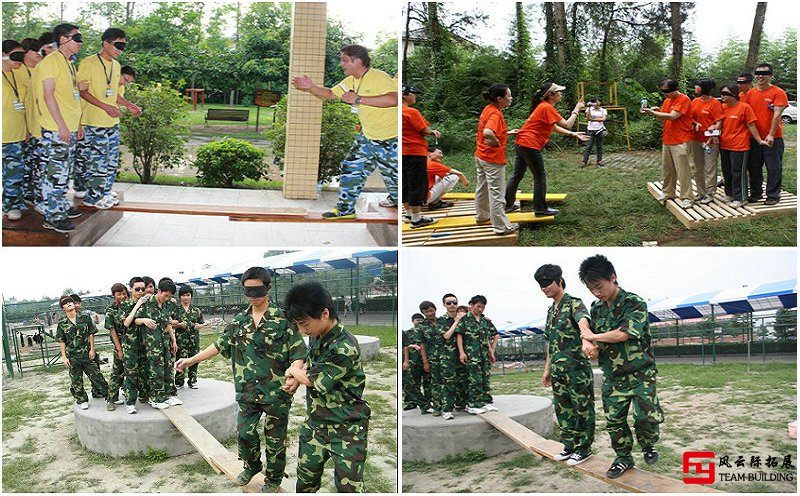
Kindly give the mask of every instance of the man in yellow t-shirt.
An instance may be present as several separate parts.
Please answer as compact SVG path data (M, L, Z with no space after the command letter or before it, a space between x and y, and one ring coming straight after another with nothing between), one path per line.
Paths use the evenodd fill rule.
M25 107L26 87L15 75L14 70L22 66L24 58L24 51L20 43L14 40L3 40L2 45L2 173L3 178L2 209L8 220L20 220L23 211L27 208L24 202L24 187L23 180L25 173L23 153L23 145L27 137L27 130L25 116Z
M25 38L20 42L24 52L24 63L19 68L14 70L17 80L22 81L26 88L25 109L28 135L23 147L23 154L25 166L25 174L23 186L25 203L39 209L38 204L42 202L41 189L41 179L43 174L41 170L38 152L41 137L40 114L36 100L37 78L37 65L43 59L40 52L42 45L37 38ZM42 82L38 82L39 90Z
M359 116L361 130L356 136L354 143L342 164L338 202L335 208L323 214L323 218L330 219L354 218L356 201L367 179L377 164L389 193L388 198L381 202L381 206L397 208L397 111L398 99L397 82L384 72L370 67L370 59L367 49L359 45L347 45L340 50L340 65L348 76L332 89L316 85L308 75L292 78L292 84L299 90L309 92L318 98L337 99L352 106L352 111Z
M45 174L42 184L42 192L44 199L45 228L65 233L74 230L74 226L69 219L79 217L82 213L73 207L70 200L66 198L70 171L74 162L76 141L84 136L80 123L81 113L80 90L88 87L87 83L78 81L76 69L70 60L71 56L77 54L82 45L82 37L77 26L65 23L55 27L53 31L54 40L58 45L58 49L46 56L38 66L38 75L42 84L41 98L37 98L41 116L40 122L42 129L42 162Z
M124 51L126 44L126 36L123 30L116 28L109 28L102 35L102 48L100 52L83 60L78 69L78 80L88 80L89 87L81 92L82 104L82 114L81 121L84 131L84 138L77 143L75 169L73 184L76 198L84 198L83 204L101 209L110 208L120 202L110 193L119 165L119 148L120 142L119 125L121 113L119 106L126 104L134 115L141 114L140 110L122 97L120 90L121 66L115 59Z

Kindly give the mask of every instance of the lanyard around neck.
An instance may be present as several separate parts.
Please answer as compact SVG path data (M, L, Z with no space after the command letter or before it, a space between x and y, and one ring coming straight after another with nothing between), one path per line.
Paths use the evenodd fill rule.
M112 60L110 69L108 73L106 71L106 67L99 53L97 55L98 59L101 63L106 80L109 87L111 86L111 81L113 77L113 60Z
M13 71L14 70L10 71L13 82L9 80L4 70L3 75L3 76L6 81L10 84L12 88L17 102L19 102L19 96L17 83Z

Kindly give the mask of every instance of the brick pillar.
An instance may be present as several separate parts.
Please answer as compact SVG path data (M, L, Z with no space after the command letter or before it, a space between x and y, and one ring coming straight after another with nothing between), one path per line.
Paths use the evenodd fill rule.
M293 16L290 48L288 106L287 111L283 193L285 198L308 199L317 199L317 179L319 164L319 153L322 116L322 100L308 93L295 89L291 83L291 78L306 74L317 84L323 84L324 80L326 33L326 4L322 2L299 2L293 4Z

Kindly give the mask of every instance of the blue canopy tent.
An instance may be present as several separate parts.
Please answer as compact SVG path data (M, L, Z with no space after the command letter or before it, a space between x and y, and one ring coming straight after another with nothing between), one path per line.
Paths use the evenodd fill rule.
M497 330L504 350L504 357L506 354L506 348L509 346L505 340L511 339L513 354L525 355L523 343L524 344L525 338L544 334L545 321L541 319L534 320L509 324ZM504 374L505 368L505 360L501 360L501 367ZM517 346L519 343L519 349Z

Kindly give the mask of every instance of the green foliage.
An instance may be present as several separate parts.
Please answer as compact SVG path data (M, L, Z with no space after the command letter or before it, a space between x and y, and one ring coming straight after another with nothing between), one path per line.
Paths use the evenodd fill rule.
M654 149L660 149L662 144L662 133L663 127L662 123L654 119L642 119L638 120L633 120L629 122L630 136L631 142L635 144L636 148L641 149L647 148Z
M391 76L393 76L398 73L397 57L398 45L396 36L391 36L378 47L371 55L372 66L385 72Z
M149 184L161 169L174 167L182 161L185 145L188 140L188 108L181 94L170 86L169 81L163 83L151 83L145 86L131 85L126 91L126 98L136 103L144 112L137 118L126 112L121 117L121 143L127 146L133 156L133 167L143 184Z
M148 450L142 454L142 458L152 463L159 463L165 461L168 457L168 452L164 449L148 448Z
M201 184L208 186L214 186L233 187L234 181L241 181L247 178L255 180L260 179L265 172L263 160L265 154L249 142L237 139L226 138L219 141L209 143L198 148L197 155L194 165L198 170L197 176Z
M323 183L340 174L341 164L355 137L359 118L350 112L349 107L338 102L324 101L323 105L322 126L320 144L320 154L318 176L318 181ZM264 134L272 145L275 158L275 164L283 169L285 155L286 135L286 110L287 100L285 96L275 108L275 124Z

